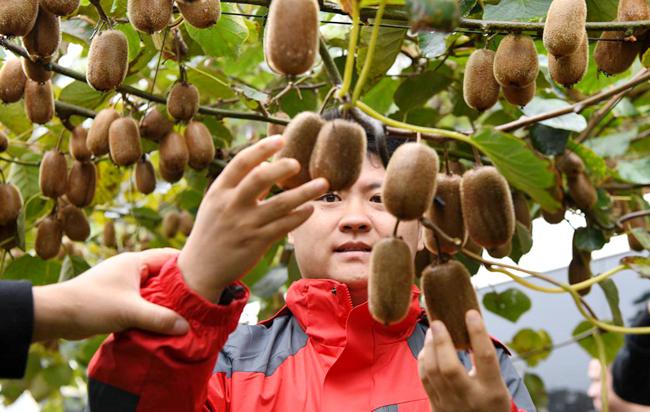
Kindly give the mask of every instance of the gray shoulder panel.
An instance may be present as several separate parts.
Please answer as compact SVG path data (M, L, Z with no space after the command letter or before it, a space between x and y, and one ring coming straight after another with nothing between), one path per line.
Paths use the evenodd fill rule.
M239 325L229 337L218 358L214 373L223 372L229 377L235 372L261 372L268 376L272 375L275 371L288 357L296 354L307 342L307 336L293 315L289 314L276 318L268 325Z

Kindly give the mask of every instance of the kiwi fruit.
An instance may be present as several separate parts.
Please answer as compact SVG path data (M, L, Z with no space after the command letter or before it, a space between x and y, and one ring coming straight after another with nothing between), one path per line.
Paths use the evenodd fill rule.
M534 42L532 38L528 36L520 34L507 34L501 41L497 49L494 59L494 76L497 81L502 87L516 88L523 88L535 82L539 71L538 57Z
M617 15L617 21L635 21L646 20L650 19L650 10L646 0L619 0L618 4Z
M184 121L188 121L197 113L199 104L199 92L196 87L188 83L182 82L177 82L172 88L167 99L167 109L170 116L177 120Z
M87 146L87 140L88 130L80 125L75 127L72 131L71 136L69 142L69 151L72 156L75 160L82 161L86 161L90 160L92 154L91 153Z
M39 0L2 0L0 3L0 34L7 36L25 36L32 30L38 16Z
M120 118L118 112L111 108L107 108L98 112L88 132L86 143L90 151L96 156L100 156L109 153L110 149L109 140L109 129L112 123Z
M529 208L527 200L525 196L522 192L516 191L513 194L513 204L515 215L516 221L520 223L530 231L531 231L532 227L532 219Z
M597 202L597 191L589 179L585 174L580 174L574 177L568 177L567 181L568 183L568 190L576 206L580 209L584 211L590 210Z
M159 148L160 154L160 167L165 169L175 175L177 175L179 171L183 172L189 161L189 151L184 137L177 133L172 131L162 141Z
M201 170L207 167L215 157L215 153L216 151L210 130L203 123L196 121L190 121L187 126L184 133L186 144L188 150L189 158L188 162L190 167L197 170Z
M550 74L554 81L566 87L570 87L579 82L587 71L589 59L589 49L587 33L585 32L581 41L580 45L576 51L570 54L560 57L556 57L552 54L548 54L548 65Z
M179 231L185 235L186 237L190 235L192 229L194 224L194 220L192 215L187 211L183 210L180 214L180 218L179 216L180 221L179 226Z
M5 134L1 132L0 133L0 153L6 152L9 146L9 142Z
M510 255L512 251L512 240L509 240L509 241L502 245L495 248L488 249L488 252L492 258L501 259L506 257Z
M67 16L72 14L79 6L81 0L40 0L40 6L48 11L53 14L60 16Z
M415 273L414 258L408 244L401 239L395 237L382 239L373 246L370 259L370 273L368 281L368 302L369 310L373 318L384 325L388 325L400 322L406 317L411 301L411 296Z
M162 223L162 233L166 238L171 239L175 237L178 232L180 225L180 217L179 213L175 211L171 211L166 214L163 218Z
M64 154L56 150L51 150L46 152L41 161L39 172L39 183L42 194L47 197L55 199L65 194L67 187L67 163Z
M13 103L19 101L23 96L26 83L26 77L23 70L20 59L16 58L8 58L0 71L0 100L5 103Z
M125 117L112 122L109 129L109 145L111 158L116 165L121 166L129 166L136 163L142 155L142 151L138 124L133 118Z
M566 211L566 207L562 206L557 211L553 212L548 211L543 209L542 212L542 216L544 220L550 224L557 224L561 223L564 219Z
M330 185L330 190L334 191L347 189L354 184L360 175L366 153L366 137L365 130L355 122L341 119L335 119L324 124L319 133L311 156L309 170L311 177L315 179L321 177L326 178Z
M566 151L560 155L555 158L556 167L563 173L568 177L575 177L585 172L585 167L584 163L580 157L572 151Z
M503 92L504 96L508 102L514 105L522 107L526 106L534 97L536 92L536 83L534 82L530 84L522 87L503 87Z
M591 258L591 253L586 251L582 251L575 246L575 231L574 233L573 256L568 268L568 279L570 284L574 285L592 278L592 274L590 266ZM578 292L582 297L588 294L591 288L591 287L588 288L582 289Z
M268 123L267 126L267 136L277 135L279 134L283 134L286 127L287 126L273 123ZM274 114L274 117L285 120L290 120L290 117L285 113L280 111Z
M460 194L461 176L454 174L438 174L436 186L435 199L432 203L430 208L426 211L425 216L437 225L443 232L449 236L463 240L465 236L465 228L462 214ZM437 255L438 254L438 243L440 246L440 254L452 255L458 252L460 247L439 237L437 243L432 231L426 228L425 233L425 245L430 252Z
M113 221L109 220L105 222L103 229L102 238L103 246L111 248L117 248L116 233L115 226Z
M5 250L9 250L14 248L18 246L18 233L17 220L14 220L4 225L0 224L0 248Z
M99 91L107 91L112 90L119 86L124 80L126 76L128 68L128 45L126 37L121 31L115 30L107 30L97 34L92 40L88 56L87 81L90 86Z
M320 131L324 124L324 121L319 114L311 112L302 112L293 118L289 123L283 133L283 137L285 141L284 146L278 154L276 159L285 158L292 158L297 160L301 164L301 169L299 173L284 180L277 184L284 189L291 189L308 182L311 178L309 170L310 160Z
M470 274L463 264L455 260L450 260L444 263L429 267L422 272L421 287L424 297L427 315L430 321L439 320L443 322L449 332L455 347L459 350L469 350L471 345L465 321L465 315L468 310L472 309L480 311L475 291L470 280Z
M173 123L156 108L152 108L142 119L140 123L140 133L142 137L147 138L156 142L160 142L168 133L172 131Z
M608 75L614 75L622 73L628 69L633 63L638 54L641 44L640 42L632 42L622 41L626 37L624 31L606 31L601 34L600 40L597 44L594 53L594 58L598 68L602 72Z
M25 86L24 101L25 110L28 117L32 123L45 124L53 118L55 111L55 104L51 80L41 83L27 79Z
M217 23L221 14L221 7L220 0L177 0L176 4L180 11L185 21L192 26L202 29L210 27Z
M142 157L137 163L135 173L136 187L138 191L144 194L148 194L152 193L155 189L156 185L156 180L155 173L152 163Z
M461 204L465 225L472 240L479 245L487 249L493 249L503 245L511 239L515 230L515 216L511 193L506 179L492 166L482 166L465 172L461 182Z
M418 219L431 207L436 188L436 179L438 167L438 155L434 150L424 144L416 143L407 143L400 146L392 156L387 167L382 192L383 203L387 211L400 220L406 221Z
M5 225L17 219L20 213L20 210L22 206L22 197L16 186L10 183L0 183L0 225Z
M73 205L67 205L59 210L59 219L61 222L64 234L70 239L74 241L85 241L90 235L90 228L89 223L83 210Z
M66 196L69 201L74 205L81 208L89 206L91 204L95 194L97 178L97 170L95 164L91 162L83 162L75 160L71 168L68 177L68 182Z
M581 45L586 28L587 12L587 7L584 0L553 0L548 10L543 33L543 42L545 47L550 54L556 57L568 56L576 52Z
M61 40L60 21L59 17L51 13L41 6L38 12L38 16L32 30L22 38L24 47L32 58L47 58L53 56L56 52L59 46Z
M35 251L39 257L45 260L55 257L60 251L63 233L63 229L60 221L54 215L50 215L40 222L38 226L35 242Z
M270 4L264 36L264 51L266 62L273 71L286 75L299 75L310 70L314 63L318 52L319 20L319 6L317 0L275 0Z
M180 181L184 174L184 169L174 169L168 168L165 164L161 159L159 166L159 171L162 179L170 183L174 183Z
M172 15L173 4L173 0L127 0L127 16L130 23L139 31L151 34L155 32L163 30L169 22Z
M53 73L45 68L44 64L51 62L51 58L41 59L34 61L28 58L22 58L22 66L24 73L26 77L34 81L39 82L44 82L50 80L52 77Z
M477 49L470 56L466 66L463 83L463 89L464 99L467 105L472 108L481 112L486 110L495 105L498 100L500 91L500 86L494 76L494 62L495 52L487 49Z

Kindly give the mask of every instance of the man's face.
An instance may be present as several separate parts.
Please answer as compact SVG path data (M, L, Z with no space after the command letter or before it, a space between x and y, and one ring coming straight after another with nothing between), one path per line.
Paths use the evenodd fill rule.
M371 247L381 239L392 235L396 219L385 210L381 197L381 189L386 171L377 157L372 155L365 159L360 177L350 189L338 192L331 192L313 201L314 213L305 223L289 234L289 240L294 244L297 261L304 278L329 278L345 283L353 290L364 291L367 285ZM398 233L409 245L414 257L417 250L422 248L419 223L415 221L400 223Z
M589 364L588 369L588 375L591 382L588 391L588 395L592 400L596 411L602 411L601 394L601 387L602 383L601 378L601 366L598 360L592 359ZM609 412L620 412L645 411L646 409L637 405L628 403L617 396L612 387L612 377L609 370L607 373L608 400ZM650 411L650 407L646 410Z

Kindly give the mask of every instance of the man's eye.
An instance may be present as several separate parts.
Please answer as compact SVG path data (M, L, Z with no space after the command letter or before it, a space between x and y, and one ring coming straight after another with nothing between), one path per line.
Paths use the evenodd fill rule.
M342 200L341 199L339 196L334 193L333 193L329 192L331 193L327 193L316 200L321 201L322 201L330 203L338 201Z
M382 198L380 194L374 194L370 199L371 202L380 203L382 203Z

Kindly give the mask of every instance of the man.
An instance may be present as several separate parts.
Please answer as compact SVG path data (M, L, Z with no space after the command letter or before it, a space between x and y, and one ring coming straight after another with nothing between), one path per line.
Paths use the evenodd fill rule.
M612 385L612 375L610 369L607 372L607 380L608 402L609 412L650 412L650 407L644 406L626 401L620 398L614 391ZM592 398L595 410L599 412L603 409L601 399L601 388L602 384L601 377L601 363L596 359L592 359L589 364L588 371L588 375L591 382L590 386L588 390L588 395Z
M385 171L376 154L369 154L359 179L348 191L328 192L328 183L321 178L262 201L274 183L298 173L300 166L294 159L264 162L283 147L279 136L266 139L238 153L213 184L201 204L194 229L178 259L172 260L144 286L143 296L155 303L166 305L188 319L191 331L184 337L163 337L136 331L117 334L106 340L91 363L89 393L91 411L401 411L531 411L535 410L521 379L517 375L503 347L491 341L477 312L467 314L474 354L456 353L443 323L433 322L431 334L419 304L417 288L413 287L412 301L405 321L386 327L371 319L366 301L369 257L373 244L391 234L396 220L381 205L381 188ZM239 281L274 242L289 234L303 278L291 285L286 296L287 306L272 318L257 326L236 325L249 294ZM414 252L423 246L418 221L401 223L398 231ZM374 148L372 131L368 130L370 151ZM468 373L474 358L475 369Z
M151 272L159 272L162 264L179 253L171 249L122 254L108 259L72 280L57 284L33 287L26 281L0 281L0 369L0 378L20 378L24 374L30 342L61 338L78 339L96 334L113 332L135 327L160 333L185 334L189 326L185 320L167 308L155 305L142 298L139 293L141 280Z

